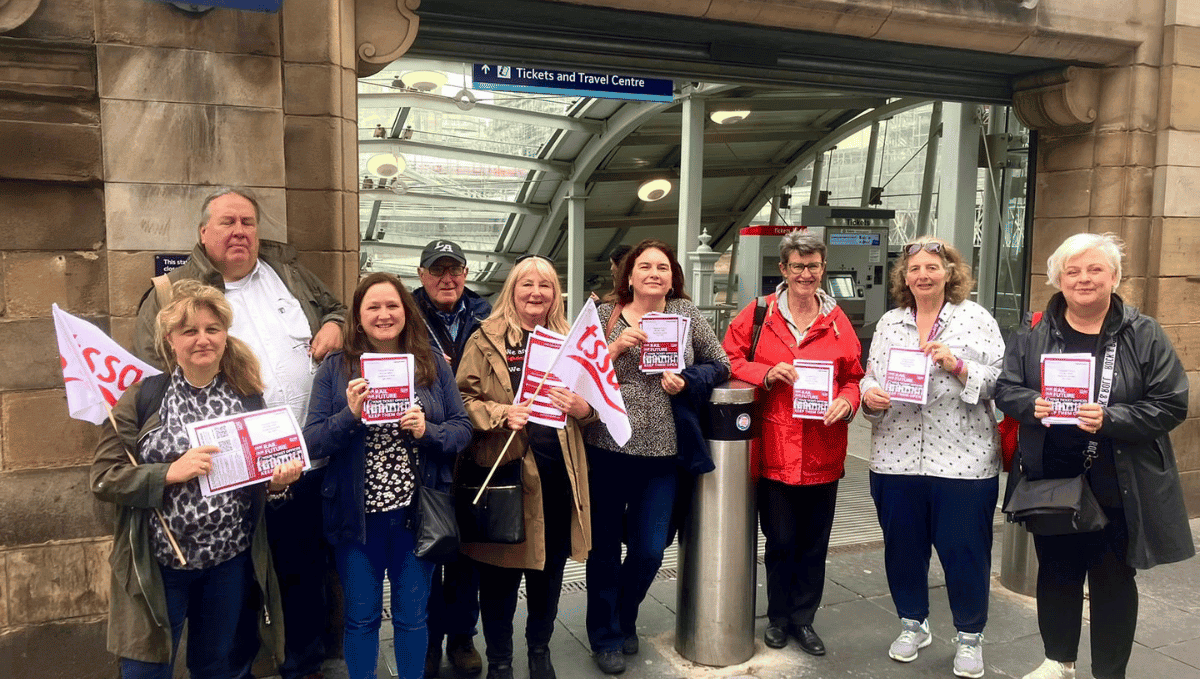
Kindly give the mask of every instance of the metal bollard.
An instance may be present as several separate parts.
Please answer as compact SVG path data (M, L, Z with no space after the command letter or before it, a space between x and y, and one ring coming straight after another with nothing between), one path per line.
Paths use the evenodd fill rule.
M685 658L699 664L722 667L744 662L754 655L754 629L757 533L755 519L755 495L749 467L750 440L757 435L759 425L752 413L754 386L735 380L716 387L710 399L708 440L715 466L714 470L697 478L687 522L680 531L679 566L675 648Z
M1021 524L1006 522L1003 527L1000 581L1009 590L1028 596L1034 596L1036 592L1038 563L1032 536Z

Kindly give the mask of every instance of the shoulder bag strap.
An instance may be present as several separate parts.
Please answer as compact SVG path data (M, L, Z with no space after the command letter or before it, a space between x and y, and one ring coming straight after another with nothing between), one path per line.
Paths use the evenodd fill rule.
M766 314L768 309L765 296L761 296L757 298L753 321L753 326L751 342L748 355L748 360L752 362L754 361L757 346Z
M151 278L160 310L166 307L172 299L173 295L171 282L166 274Z
M616 304L609 319L607 324L604 338L606 343L608 342L611 335L611 333L620 317L624 307L624 304Z

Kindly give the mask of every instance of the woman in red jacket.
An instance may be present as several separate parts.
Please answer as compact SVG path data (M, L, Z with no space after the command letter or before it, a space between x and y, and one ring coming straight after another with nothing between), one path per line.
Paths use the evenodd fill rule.
M760 403L763 435L752 443L753 468L758 476L758 506L762 530L766 538L765 563L767 575L768 619L763 641L772 648L785 647L789 631L808 654L823 655L826 647L813 628L814 616L822 597L827 555L839 479L844 475L848 426L859 400L858 382L864 373L860 363L861 346L847 316L821 288L827 250L822 240L798 229L784 236L780 245L780 270L785 279L774 293L765 298L766 313L754 345L756 302L743 309L730 325L723 343L731 363L733 377L761 386L766 392ZM834 372L830 405L814 419L801 419L795 412L793 388L798 376L795 359L829 362Z

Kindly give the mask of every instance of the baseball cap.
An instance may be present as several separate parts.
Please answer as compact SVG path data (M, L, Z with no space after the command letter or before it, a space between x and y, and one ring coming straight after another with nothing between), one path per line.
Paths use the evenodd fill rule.
M446 257L453 259L462 265L466 265L467 261L459 245L452 241L441 239L430 242L421 253L420 266L427 269L435 262L439 259Z

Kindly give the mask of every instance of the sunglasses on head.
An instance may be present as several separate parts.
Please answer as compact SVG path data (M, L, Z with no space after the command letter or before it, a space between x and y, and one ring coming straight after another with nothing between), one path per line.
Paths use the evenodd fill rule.
M905 253L909 256L913 256L923 249L927 252L934 253L940 253L943 249L943 243L936 241L928 241L923 243L911 243L905 247Z
M514 264L518 264L526 260L533 258L539 258L545 260L553 265L553 260L546 256L539 254L531 253L527 253L518 257L514 262Z

